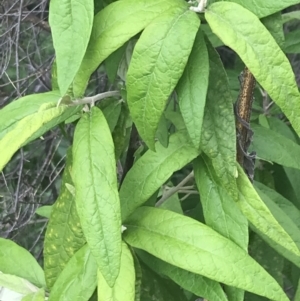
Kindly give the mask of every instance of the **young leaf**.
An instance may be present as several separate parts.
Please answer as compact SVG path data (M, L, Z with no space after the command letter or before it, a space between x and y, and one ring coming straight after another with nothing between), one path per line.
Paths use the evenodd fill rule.
M195 147L200 149L200 142L202 125L208 85L209 69L209 63L207 50L203 36L202 31L198 31L193 47L183 74L176 88L178 95L180 110L190 137Z
M51 291L48 301L62 301L66 300L79 301L88 300L92 295L96 287L97 281L97 264L88 247L88 245L85 245L75 253L57 279Z
M12 102L0 110L0 139L8 132L14 128L18 122L27 116L37 112L41 105L53 102L58 101L60 95L58 91L53 91L49 92L29 95L21 98Z
M0 272L0 288L4 288L3 287L12 291L15 292L25 295L38 291L39 289L31 283L25 279L20 277L8 274L3 274L5 273ZM2 293L1 296L2 298Z
M135 296L135 278L134 261L131 253L126 243L122 242L122 250L121 261L120 272L113 287L109 286L98 269L98 300L101 301L111 300L116 301L133 301Z
M74 136L73 153L73 164L72 171L76 195L76 202L77 210L85 237L93 255L95 258L99 269L107 282L109 286L113 286L119 273L121 252L121 229L120 206L117 186L116 167L114 148L113 142L108 125L104 116L97 107L92 107L91 112L83 115L76 127Z
M156 143L156 152L149 150L137 161L129 171L126 176L121 187L120 193L122 220L123 221L137 208L147 201L160 186L175 172L197 157L200 151L194 148L192 144L188 139L186 132L178 132L170 137L168 148L164 148L160 143Z
M209 57L210 70L208 91L201 136L201 150L211 159L213 167L224 188L228 191L230 195L234 197L237 195L236 182L236 176L237 172L236 167L236 126L233 112L232 99L230 92L228 80L227 76L220 58L218 54L207 40L207 46Z
M231 2L234 2L239 4L244 7L250 11L251 11L259 18L265 17L277 12L279 12L288 7L297 4L299 4L299 0L284 0L278 1L268 0L264 0L263 5L262 4L259 0L231 0Z
M208 300L221 301L226 301L227 299L225 294L220 284L217 282L197 274L192 273L183 269L179 268L161 260L141 250L136 250L138 255L152 270L169 278L176 283L181 287L191 292Z
M1 156L0 157L0 172L16 151L24 145L37 138L44 134L47 131L76 113L81 110L81 106L75 107L69 107L64 105L57 107L55 103L44 104L45 107L42 106L39 111L24 118L16 124L16 126L3 137L0 141Z
M202 156L199 156L194 162L194 166L195 180L201 195L201 203L206 224L219 233L234 242L247 252L248 244L248 224L247 220L243 215L232 198L228 194L215 180L214 171L209 161Z
M255 137L252 142L251 149L256 151L258 157L265 160L270 161L289 167L300 169L300 163L299 159L300 153L300 146L284 136L283 136L276 132L271 130L264 127L253 124L252 127Z
M39 290L39 291L32 293L28 294L27 296L23 297L22 301L44 301L45 299L45 291L42 289Z
M37 214L44 217L49 218L50 218L50 216L52 209L53 206L51 205L44 205L46 206L42 206L38 208L35 212Z
M289 251L293 253L297 256L300 256L300 252L294 241L292 239L277 221L271 213L268 208L261 199L241 167L238 164L238 171L239 175L237 179L237 183L239 192L239 198L237 204L242 212L253 225L260 231L274 241Z
M191 272L202 275L217 281L249 291L264 296L273 300L283 301L288 299L276 281L258 264L243 250L234 243L216 232L207 226L185 216L166 210L148 207L140 207L128 219L126 225L127 229L124 233L124 238L126 242L134 247L142 249L159 258L171 264Z
M49 21L51 28L53 43L55 49L57 73L57 80L61 96L64 96L69 88L80 66L86 51L90 37L93 23L94 11L94 0L50 0Z
M99 12L95 17L90 41L85 55L81 65L79 71L74 80L73 90L75 97L82 96L84 92L90 76L107 57L119 48L132 37L141 31L154 19L162 13L170 9L175 6L184 6L183 2L176 0L142 0L138 1L134 0L123 0L112 3Z
M300 135L300 96L293 71L287 58L273 38L255 15L246 9L239 5L231 2L218 2L211 5L206 11L205 16L214 33L218 35L221 40L238 54L253 74L256 79L278 105L289 119L296 132ZM271 5L274 6L274 0Z
M0 268L2 273L14 275L25 279L32 283L38 287L46 287L44 272L33 256L25 249L19 246L13 242L6 239L0 238Z
M200 24L199 19L195 13L183 6L170 10L154 20L143 32L135 47L127 75L127 93L128 105L134 122L142 139L146 142L150 149L154 150L154 140L159 121L164 110L167 100L177 83L182 74L193 46L194 40Z
M44 249L44 263L45 275L48 289L51 289L55 281L70 259L86 242L85 238L82 231L78 215L76 209L75 198L71 192L68 189L66 185L72 185L71 173L72 159L72 151L70 148L67 153L67 160L62 180L60 193L58 198L53 206L47 229L45 236Z

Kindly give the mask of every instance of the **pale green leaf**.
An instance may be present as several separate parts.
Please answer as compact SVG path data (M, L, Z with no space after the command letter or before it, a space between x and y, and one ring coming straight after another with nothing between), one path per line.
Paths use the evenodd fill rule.
M288 7L297 4L299 4L299 0L282 0L278 1L270 0L263 0L263 2L260 0L230 0L230 2L234 2L239 4L241 5L250 11L251 11L260 18L268 16L274 13L279 12Z
M52 205L44 205L46 206L42 206L38 208L35 212L37 214L44 217L49 218L52 210Z
M14 275L6 274L0 272L0 288L3 287L15 292L25 295L29 294L30 293L38 291L38 288L25 279Z
M266 186L261 183L254 181L254 185L256 189L257 188L265 194L276 204L285 212L285 214L289 216L297 226L300 230L300 209L296 208L294 204L280 194L274 190Z
M294 241L300 250L300 241L299 239L300 235L299 231L300 227L300 213L298 209L294 207L291 203L276 192L260 183L255 183L256 189L260 196L274 216L281 225ZM255 231L273 248L280 254L295 264L296 266L300 267L300 257L295 255L295 254L281 246L277 242L270 239L265 235L261 232L254 228L254 232Z
M14 275L25 279L38 287L46 287L44 272L33 256L25 249L19 246L10 240L0 238L0 268L2 273Z
M57 80L61 96L64 96L68 90L80 66L86 51L92 30L94 14L94 0L50 0L49 19L55 52L56 56Z
M60 96L58 91L52 91L50 92L28 95L12 102L0 110L0 139L9 131L13 129L19 121L27 116L37 112L40 106L46 103L50 103L56 101L58 101Z
M203 156L199 156L194 162L194 166L195 180L201 196L201 201L205 222L209 226L214 230L234 242L239 246L246 251L248 247L248 223L246 218L242 214L235 202L229 195L224 188L216 182L214 172L210 162Z
M12 130L7 133L0 141L1 156L0 157L0 170L4 169L3 168L11 158L16 151L24 145L33 140L39 137L47 131L76 113L81 110L81 107L70 107L63 105L55 108L55 104L49 104L49 105L54 105L54 107L44 108L42 111L41 109L37 112L27 116L17 123Z
M76 208L75 199L74 195L67 188L73 184L71 177L72 157L72 151L70 148L67 153L67 160L64 172L62 178L60 193L58 198L52 207L51 214L47 227L44 244L44 267L46 280L48 289L51 289L55 281L70 259L85 243L86 241L82 231Z
M214 170L213 169L210 160L200 155L194 162L194 166L195 180L201 196L201 203L206 224L219 233L234 242L247 252L248 246L248 239L249 235L248 230L248 221L238 208L234 200L226 191L223 187L216 182ZM229 300L236 301L244 301L244 291L230 286L225 286L224 289Z
M251 127L254 132L254 138L251 146L251 150L255 150L258 157L267 161L271 161L287 167L291 167L295 168L300 169L300 160L299 162L300 154L300 146L284 136L264 127L253 124Z
M120 272L113 287L110 287L100 272L98 270L98 301L109 301L107 300L116 301L134 301L135 295L135 278L134 261L131 253L126 243L122 242L122 248L121 261Z
M97 283L97 264L88 247L88 245L85 245L75 253L57 279L51 291L48 301L63 301L67 300L78 301L85 301L89 299L92 295L96 287Z
M189 291L208 300L219 301L226 301L227 299L221 286L218 282L212 280L198 274L195 274L185 270L162 261L155 257L143 251L137 250L138 255L151 269L157 273L162 274L168 277L177 284L184 289Z
M114 146L109 127L103 114L97 107L93 107L90 112L83 115L76 127L74 137L72 175L76 192L76 202L77 210L85 237L93 255L95 258L99 269L106 280L109 286L113 286L119 273L121 252L121 229L120 206L117 185L117 177Z
M146 142L150 149L154 150L155 133L169 97L181 76L188 60L200 22L196 14L183 6L169 11L154 20L143 32L135 47L127 75L127 99L132 118L142 139Z
M124 233L124 240L134 247L142 249L163 260L169 263L194 273L202 275L222 283L240 288L264 296L273 300L289 300L281 288L273 278L242 249L232 242L205 225L185 216L166 210L148 207L141 207L134 212L127 221L126 225L127 229Z
M269 94L289 119L296 132L300 135L300 96L293 71L289 62L286 56L275 41L272 36L255 15L246 9L239 5L231 2L218 2L211 5L206 11L205 16L214 33L217 34L222 41L239 55L259 83ZM274 6L275 1L270 1L270 5Z
M237 170L236 167L236 129L235 120L233 112L232 98L230 92L228 79L219 55L207 40L207 46L209 57L210 71L208 92L203 121L201 137L201 150L211 159L213 167L224 188L228 191L231 196L237 196L236 181Z
M197 157L200 151L194 148L192 144L188 139L186 132L178 132L170 137L168 148L164 148L160 143L156 143L156 152L149 150L136 162L126 175L120 190L120 194L122 218L122 222L137 208L147 201L169 178L174 172L180 169Z
M194 43L193 48L183 74L176 88L178 95L180 110L190 137L195 147L200 149L201 132L204 112L204 108L206 100L206 95L208 86L209 74L209 63L207 50L202 31L198 31Z
M40 290L34 293L29 294L21 299L23 300L21 301L44 301L45 299L45 291L42 289L40 289Z
M154 19L162 13L170 9L175 6L184 6L184 2L177 0L142 0L138 1L134 0L121 0L112 3L99 12L95 17L90 41L85 55L77 75L75 78L73 89L75 97L82 96L84 92L90 76L107 57L119 48L132 37L141 31Z
M298 248L293 240L278 222L265 204L261 199L241 167L238 164L238 171L239 175L237 179L237 183L239 191L239 198L237 204L242 212L253 225L257 229L284 248L293 253L297 256L300 256L300 252Z

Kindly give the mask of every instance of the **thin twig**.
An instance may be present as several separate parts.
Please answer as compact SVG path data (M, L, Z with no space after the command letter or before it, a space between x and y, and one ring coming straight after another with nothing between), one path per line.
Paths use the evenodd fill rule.
M156 204L155 206L158 207L162 205L166 200L176 193L181 189L182 189L184 185L192 179L194 178L194 173L193 171L183 179L177 186L173 187L164 194L161 198Z

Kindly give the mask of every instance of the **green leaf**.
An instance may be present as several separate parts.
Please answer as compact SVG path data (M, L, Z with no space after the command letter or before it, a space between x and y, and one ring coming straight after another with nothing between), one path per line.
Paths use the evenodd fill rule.
M254 138L252 142L251 149L256 151L258 157L267 161L271 161L285 166L300 169L300 163L299 159L300 153L300 146L284 136L264 127L253 124L251 127L254 132Z
M206 224L219 233L234 242L247 252L248 246L248 239L249 235L248 230L248 221L238 208L234 200L226 191L223 187L216 182L215 177L214 170L212 167L210 160L205 160L204 156L199 156L194 162L194 168L195 178L201 197L201 203ZM229 286L225 286L224 289L229 300L235 301L244 300L244 293L242 290Z
M8 274L14 275L25 279L39 287L46 287L44 273L42 269L33 256L25 249L19 246L13 242L6 239L0 238L0 262L1 272Z
M52 209L52 205L44 205L46 206L42 206L37 209L35 213L43 217L50 218L50 216Z
M53 91L49 92L29 95L12 102L0 110L0 139L8 132L14 128L18 122L27 116L37 112L39 108L42 104L49 103L53 102L58 100L60 96L58 91Z
M0 288L4 287L12 291L25 295L34 292L38 290L38 288L25 279L14 275L6 274L0 272Z
M98 300L101 301L111 300L116 301L133 301L135 296L135 278L134 261L131 253L127 245L122 241L122 250L121 261L120 272L113 287L109 286L98 269Z
M109 286L113 286L119 273L121 252L121 228L120 207L117 184L115 154L113 141L105 117L97 107L93 107L89 113L84 114L78 123L75 130L73 148L73 163L72 172L76 194L76 202L77 210L85 237L93 255L95 258L99 269L106 280Z
M92 30L94 13L94 0L51 0L49 12L49 20L56 56L57 80L61 96L64 96L68 90L80 66L86 51Z
M141 207L134 212L127 221L126 225L127 229L124 233L124 237L125 241L134 247L142 249L159 258L169 263L191 272L202 275L217 281L249 291L279 301L288 299L276 281L243 250L234 243L216 232L207 226L192 219L167 210L148 207Z
M2 150L0 158L0 169L1 171L14 154L16 151L26 144L42 135L47 131L76 113L81 110L81 106L79 107L70 107L63 105L58 107L51 107L51 106L56 104L44 104L50 107L45 107L37 112L33 114L29 115L18 122L16 126L3 137L0 141L0 149Z
M283 48L285 39L284 34L282 21L282 17L281 12L276 12L278 13L275 13L266 17L262 18L261 21L263 24L269 31L277 43L281 48Z
M118 100L111 100L110 104L103 109L103 111L102 111L107 121L110 130L112 133L117 124L121 111L121 102Z
M235 120L233 112L232 98L230 92L228 79L219 55L207 40L207 46L209 57L210 71L208 92L203 121L201 139L201 150L211 159L213 167L217 176L224 187L229 193L230 195L235 197L237 195L236 182L237 169L236 168L236 129Z
M88 247L88 244L79 249L75 254L69 261L64 269L60 274L55 283L51 291L48 301L63 301L67 300L78 301L85 301L89 299L92 295L96 287L97 283L97 264Z
M239 5L231 2L219 2L211 5L206 11L205 16L214 33L218 35L223 42L237 53L247 66L261 86L265 89L289 119L296 132L300 135L300 96L293 71L287 58L273 38L255 15L246 9ZM274 6L274 0L271 5Z
M205 223L220 234L234 242L247 252L248 244L248 221L242 214L235 202L228 194L225 189L220 186L215 180L214 171L209 161L202 156L199 156L194 162L194 170L196 183L200 193Z
M23 300L21 301L44 301L45 299L45 291L42 289L39 290L39 291L29 294L21 299Z
M74 82L74 93L75 97L82 96L84 92L90 76L107 57L119 48L132 37L141 31L154 19L162 13L170 9L175 6L184 6L183 2L176 0L142 0L138 1L134 0L123 0L112 3L99 12L95 17L90 41L86 53Z
M234 2L239 4L255 14L259 18L265 17L277 12L279 12L288 7L297 4L299 4L299 0L284 0L278 1L268 0L264 0L263 5L260 0L230 0L230 2Z
M297 11L287 12L289 13L282 14L282 20L283 24L287 22L289 22L293 20L300 20L300 12L298 9Z
M300 30L295 30L286 34L285 40L284 51L287 53L300 53L300 43L298 39L298 38L300 34Z
M120 190L122 221L126 220L129 215L137 208L147 201L162 184L167 181L172 174L183 167L197 156L201 152L194 148L192 144L188 139L186 132L178 132L170 137L168 148L164 148L160 143L156 143L156 152L149 150L137 161L129 171L124 179L123 183Z
M289 216L297 226L300 230L300 210L294 206L292 202L291 202L285 198L280 194L274 190L266 186L261 183L254 181L255 188L257 188L266 195L278 206L285 212L285 214Z
M284 229L290 236L294 241L300 250L300 241L299 239L300 235L299 231L300 221L300 215L299 210L295 208L292 204L276 192L260 183L255 183L256 189L260 196L274 216ZM297 266L300 267L300 257L291 252L277 243L277 242L270 239L263 233L254 228L254 232L255 231L273 248L280 254L292 262Z
M198 31L193 47L183 74L176 88L178 95L180 110L190 137L195 147L200 149L200 142L202 125L208 85L209 75L209 63L207 50L203 36L202 31Z
M55 281L70 259L86 242L85 238L82 231L78 215L76 210L75 197L69 190L67 185L74 185L71 178L72 156L72 151L70 148L67 153L67 160L62 179L61 187L59 196L52 208L51 215L47 227L44 245L44 266L47 286L50 290L53 286Z
M197 274L192 273L172 265L160 260L153 256L143 251L137 250L138 255L152 270L169 278L176 283L182 288L191 292L208 300L221 301L226 301L227 299L221 286L218 282L212 280Z
M169 97L176 85L183 72L192 48L196 34L200 25L199 19L195 13L183 6L169 11L154 20L144 31L136 44L128 71L127 76L127 96L129 109L133 120L141 137L146 143L150 149L154 150L154 140L159 121L164 110Z
M284 258L281 256L273 249L264 242L259 236L252 232L249 248L249 252L252 257L271 274L282 287L283 283L283 274Z
M237 204L242 212L247 218L254 226L256 228L272 240L280 245L284 248L295 254L296 256L300 256L300 252L294 241L292 239L274 217L268 208L261 199L241 167L238 164L238 169L239 175L237 179L237 183L239 191L239 198Z
M126 44L123 45L123 46L119 48L108 56L105 60L105 69L109 80L111 84L113 84L117 76L117 72L119 67L119 65L126 49Z
M188 301L184 294L181 288L180 288L175 284L171 281L167 279L165 279L154 273L144 265L141 265L142 269L142 275L141 300L144 301L154 301L152 300L159 301Z
M174 193L160 204L159 207L165 209L182 214L183 214L183 211L181 206L180 201L178 194L179 193ZM168 191L174 187L172 184L173 183L168 183L168 185L163 189L161 197L163 198L168 192ZM168 190L165 188L168 187ZM170 184L172 185L169 185ZM158 204L157 205L158 207Z

